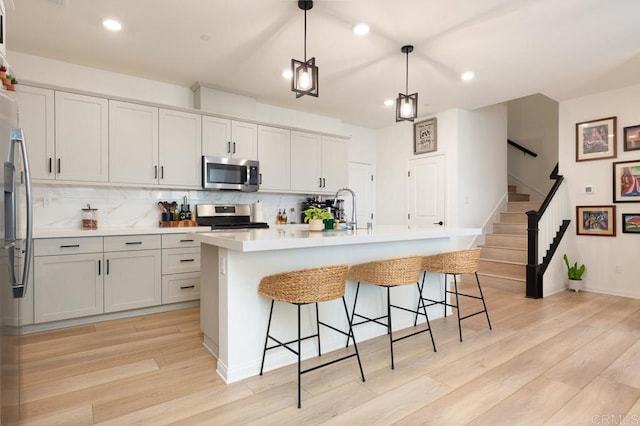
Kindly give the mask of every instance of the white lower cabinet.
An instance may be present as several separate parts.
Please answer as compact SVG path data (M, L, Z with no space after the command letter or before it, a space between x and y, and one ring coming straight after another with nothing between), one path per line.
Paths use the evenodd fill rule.
M104 299L104 312L112 312L144 307L157 305L161 304L161 250L141 250L135 251L109 252L105 254Z
M99 314L104 311L103 298L103 253L44 256L34 256L34 319L36 323L67 319Z
M165 304L199 299L200 295L200 244L187 236L186 234L164 234L162 238L162 303Z

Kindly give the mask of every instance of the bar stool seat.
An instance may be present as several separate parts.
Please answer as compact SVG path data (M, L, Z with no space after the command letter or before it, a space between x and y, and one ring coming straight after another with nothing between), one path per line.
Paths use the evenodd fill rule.
M422 256L408 256L368 262L351 266L346 279L357 282L356 292L351 319L352 326L373 322L386 327L389 337L391 361L391 369L394 369L394 362L393 343L424 332L429 332L434 352L436 348L426 310L423 306L423 312L419 312L419 307L415 310L391 304L390 288L394 287L417 284L421 273ZM387 314L376 318L369 318L355 312L361 282L387 288ZM420 315L425 315L427 328L396 339L393 338L391 308L403 310ZM356 316L360 321L354 322ZM346 344L349 345L349 336ZM386 319L386 322L380 321Z
M483 313L485 313L490 330L492 328L483 294L477 272L479 263L481 248L470 249L443 253L423 257L422 262L422 269L428 272L439 273L444 274L444 299L438 301L422 297L422 291L424 288L424 275L421 284L419 284L420 298L418 305L422 304L424 308L437 304L443 305L444 309L444 315L446 318L446 306L455 308L457 312L459 332L459 338L462 343L462 336L461 321L467 318ZM480 295L478 296L459 292L457 278L461 274L474 274L476 279ZM483 309L479 311L461 317L459 308L460 304L459 296L481 300L483 305ZM447 275L453 275L454 291L450 291L447 287ZM455 294L455 304L447 302L447 294ZM431 302L426 305L425 302Z
M363 383L365 379L357 346L354 338L354 347L356 352L302 371L301 366L301 341L317 337L318 345L318 356L321 356L320 341L320 325L326 327L344 335L349 339L353 333L346 303L344 297L348 265L335 265L323 267L304 269L271 275L262 278L259 285L258 291L261 295L272 298L260 372L262 376L265 358L267 350L283 347L297 356L298 364L297 390L298 394L298 408L301 408L301 375L314 370L356 356ZM275 301L297 305L297 339L286 342L282 342L269 334ZM348 333L333 326L320 321L318 307L318 303L332 300L341 298L348 324ZM301 305L315 304L316 316L316 333L312 335L301 337ZM292 343L297 343L297 349L290 347ZM268 346L270 339L277 344Z

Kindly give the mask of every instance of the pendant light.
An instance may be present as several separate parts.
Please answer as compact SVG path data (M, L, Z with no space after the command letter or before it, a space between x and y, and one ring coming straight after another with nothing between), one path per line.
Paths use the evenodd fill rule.
M307 13L313 6L313 1L309 0L298 0L298 8L304 11L304 61L299 61L295 59L291 60L292 81L291 90L296 93L296 99L304 95L308 95L318 97L318 68L315 64L315 58L307 59L306 44L307 22L306 17Z
M414 49L412 45L406 45L401 48L402 53L406 54L406 87L405 94L400 93L396 101L396 122L403 121L413 121L417 116L418 93L408 94L408 56Z

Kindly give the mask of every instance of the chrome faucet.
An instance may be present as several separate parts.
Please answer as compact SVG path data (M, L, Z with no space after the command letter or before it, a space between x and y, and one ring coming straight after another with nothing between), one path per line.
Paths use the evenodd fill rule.
M357 229L356 208L356 195L354 191L348 188L341 188L336 192L333 203L334 207L336 205L338 197L341 192L350 192L352 199L352 215L351 222L347 222L347 226L351 226L354 231Z

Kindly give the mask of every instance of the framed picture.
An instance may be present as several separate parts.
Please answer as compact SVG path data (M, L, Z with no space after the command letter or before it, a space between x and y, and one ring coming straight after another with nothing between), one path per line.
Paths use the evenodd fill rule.
M624 151L640 150L640 125L634 125L636 126L624 127Z
M437 150L437 120L435 117L414 124L414 155L438 151Z
M622 233L633 233L640 234L640 213L634 213L626 214L622 213Z
M576 230L578 235L609 236L616 236L615 212L615 208L614 204L609 206L576 206L576 221L577 225Z
M632 160L634 161L616 162L613 163L613 203L628 202L640 202L640 160Z
M596 160L616 157L616 125L617 121L616 117L610 117L576 124L576 162L583 161Z

